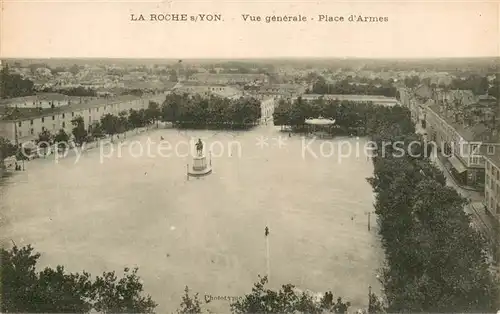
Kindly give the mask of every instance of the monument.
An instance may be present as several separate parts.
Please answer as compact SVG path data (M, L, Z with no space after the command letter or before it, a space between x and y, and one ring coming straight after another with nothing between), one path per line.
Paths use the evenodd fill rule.
M199 177L207 175L212 172L211 160L211 156L209 162L207 162L207 159L203 152L203 144L200 138L197 142L195 145L196 149L196 156L193 157L192 165L187 164L187 173L188 179L190 176L195 177Z

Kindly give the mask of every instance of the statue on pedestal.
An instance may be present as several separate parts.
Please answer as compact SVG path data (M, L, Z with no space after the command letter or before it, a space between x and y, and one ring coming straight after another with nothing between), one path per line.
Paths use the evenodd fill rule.
M193 162L191 166L187 165L187 177L191 176L198 177L207 175L212 172L211 161L207 163L207 158L203 154L203 143L200 138L195 144L195 147L198 155L193 157Z
M198 139L197 143L195 145L197 152L198 156L202 156L203 150L203 144L201 140L202 139Z

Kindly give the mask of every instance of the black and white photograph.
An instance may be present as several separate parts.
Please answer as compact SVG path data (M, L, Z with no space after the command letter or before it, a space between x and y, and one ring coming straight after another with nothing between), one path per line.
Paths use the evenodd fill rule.
M0 5L0 313L366 313L500 313L500 2L366 1L249 1L3 0Z

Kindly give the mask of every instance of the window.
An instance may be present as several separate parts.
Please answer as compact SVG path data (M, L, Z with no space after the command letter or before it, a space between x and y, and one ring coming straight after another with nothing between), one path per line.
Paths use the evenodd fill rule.
M493 155L495 152L495 147L493 145L489 145L487 148L487 152L489 155Z
M99 112L99 108L96 108L96 111Z
M46 131L45 130L45 127L42 127L42 132Z
M65 128L65 122L63 120L62 124L62 128Z
M55 120L55 116L52 116L52 120Z
M72 111L71 116L74 117L74 112L73 113Z
M32 127L30 130L30 134L33 135L34 134L34 130Z
M63 112L62 117L63 120L65 118L65 114Z
M33 125L33 120L30 120L30 125Z
M52 129L55 130L56 129L56 125L54 124L52 124Z
M91 108L89 108L89 113L91 113Z
M20 127L22 126L22 122L20 120L18 123L19 128Z
M44 117L42 117L41 120L42 123L44 123Z

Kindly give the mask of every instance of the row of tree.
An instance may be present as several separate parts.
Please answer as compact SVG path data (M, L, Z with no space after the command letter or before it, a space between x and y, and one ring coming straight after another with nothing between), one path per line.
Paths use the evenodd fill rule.
M276 107L273 115L274 125L285 126L290 126L293 130L300 131L305 128L305 120L312 117L320 117L335 119L335 128L326 129L326 131L336 134L345 135L355 134L361 136L373 134L377 125L385 120L380 106L375 105L370 102L361 102L333 99L326 99L322 97L315 100L305 100L300 97L293 101L287 100L280 100ZM391 110L398 113L402 113L406 110L399 106L394 106Z
M260 101L255 98L246 98L232 99L215 96L205 97L198 95L178 94L174 93L166 96L166 99L162 107L162 121L171 122L178 127L200 128L237 129L245 129L256 125L261 117L261 110Z
M393 81L391 80L385 81L380 79L376 80L369 80L366 82L361 84L351 79L346 79L333 83L328 83L323 77L319 77L315 82L311 91L310 92L314 94L325 94L360 95L380 95L390 97L395 97L397 90L393 85Z
M374 158L374 175L369 180L376 195L375 209L378 216L379 229L386 258L382 279L389 312L493 312L499 309L499 282L490 271L485 240L471 225L470 217L463 210L467 203L453 188L446 186L445 177L428 159L423 149L425 146L420 137L415 134L408 111L395 110L391 108L380 108L379 113L382 118L373 131L372 136L378 147L386 147L383 156L379 150L378 156ZM409 148L410 143L420 142L422 145L411 145L412 157L409 153L402 156L391 151L392 144L396 142L405 143L401 147Z

